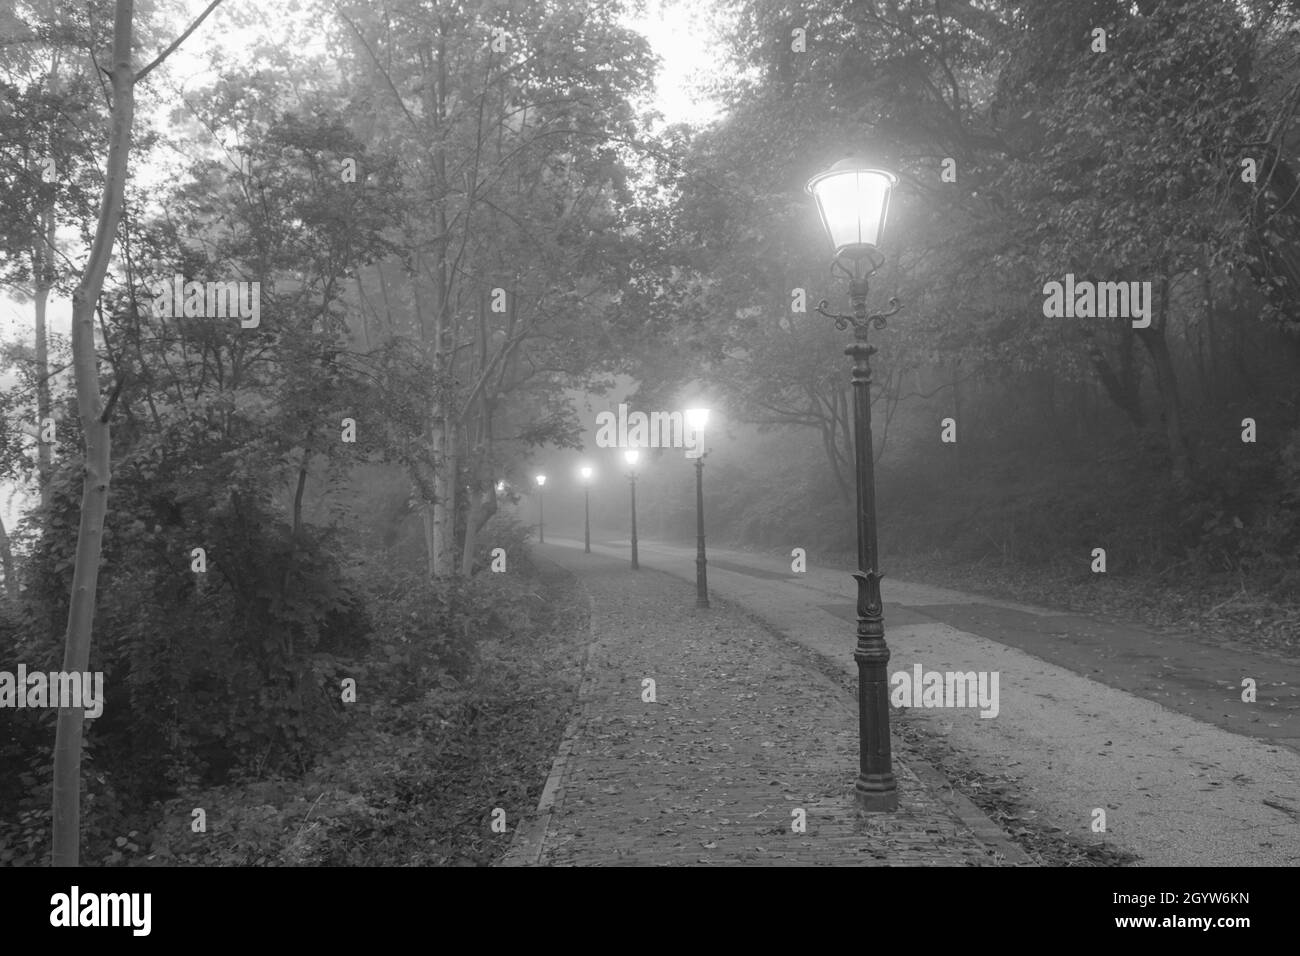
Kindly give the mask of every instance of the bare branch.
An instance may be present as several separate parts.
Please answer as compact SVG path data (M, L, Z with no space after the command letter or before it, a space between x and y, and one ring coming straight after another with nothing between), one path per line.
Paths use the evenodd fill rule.
M388 72L381 63L363 34L353 21L345 14L336 1L334 7L339 16L351 28L370 56L376 67L394 95L397 103L412 125L418 132L420 124L405 104L400 93L394 84Z
M152 70L162 62L184 42L223 0L213 0L198 18L170 45L151 62L134 76L133 82L138 82Z

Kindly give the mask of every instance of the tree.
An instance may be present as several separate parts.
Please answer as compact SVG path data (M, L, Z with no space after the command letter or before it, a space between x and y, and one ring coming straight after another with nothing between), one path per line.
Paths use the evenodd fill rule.
M496 508L495 480L508 461L533 444L576 442L577 426L560 397L564 386L607 360L595 347L603 312L616 294L617 262L625 261L634 242L627 210L633 205L631 155L642 149L630 100L648 81L650 63L644 40L617 24L620 2L468 3L437 8L411 0L388 6L382 19L367 7L333 5L353 56L365 139L404 159L400 270L379 266L364 280L379 284L385 310L417 338L435 381L424 434L427 454L412 458L412 486L424 521L430 578L469 570L476 534ZM507 438L501 426L513 416L522 424L540 407L541 420Z
M12 45L0 51L0 73L7 81L0 85L0 181L8 186L0 197L0 258L5 259L4 281L23 297L31 296L34 315L33 353L28 357L35 396L35 421L39 430L52 414L51 381L58 370L50 369L47 309L51 291L66 290L71 264L58 245L57 230L61 222L87 223L96 217L92 199L97 171L89 130L104 116L88 53L107 37L105 24L57 9L57 4L46 2L31 11L32 23L14 21ZM53 443L38 440L36 477L43 505L48 505ZM78 70L80 53L90 70Z
M99 215L90 252L73 295L72 351L78 408L85 445L85 473L63 665L64 672L88 671L104 520L107 510L110 475L110 418L121 381L105 403L101 398L98 359L95 348L93 320L121 217L134 112L134 85L172 52L221 1L214 0L177 41L137 74L132 65L133 0L116 0L111 65L108 71L112 101L105 175ZM84 710L74 707L60 708L56 732L53 791L53 866L77 866L80 848L80 771Z

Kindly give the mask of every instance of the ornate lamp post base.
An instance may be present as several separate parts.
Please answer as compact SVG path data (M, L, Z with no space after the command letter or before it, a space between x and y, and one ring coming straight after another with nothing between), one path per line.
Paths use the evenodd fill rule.
M859 634L854 656L858 669L859 723L860 743L860 772L854 787L859 806L870 812L886 812L898 809L899 801L895 777L892 772L889 733L889 703L887 669L890 653L883 636L878 598L877 603L859 618ZM865 582L867 591L879 594L879 574L864 575L860 572L853 576L858 580L860 592ZM874 623L880 630L879 636L864 637L862 631L864 623L869 629Z
M864 812L893 812L899 809L899 799L895 780L892 774L881 780L866 780L859 778L855 785L855 792L858 805Z

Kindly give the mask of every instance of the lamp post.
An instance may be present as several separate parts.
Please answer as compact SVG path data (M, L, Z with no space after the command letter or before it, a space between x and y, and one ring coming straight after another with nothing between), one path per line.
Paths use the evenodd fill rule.
M891 297L889 312L867 313L868 279L885 260L875 249L883 235L890 194L897 179L893 174L847 158L810 180L806 188L815 198L822 221L835 249L832 271L848 278L852 315L827 312L828 301L822 300L816 311L833 320L841 331L853 326L854 342L844 350L853 360L854 423L858 554L856 645L854 655L858 670L860 771L854 788L860 805L867 811L892 811L898 808L897 786L892 770L889 727L890 716L886 669L890 656L884 632L877 545L870 393L871 381L870 357L878 350L867 342L869 327L885 328L887 318L900 310L898 300Z
M544 486L546 481L546 477L543 473L536 476L536 480L539 490L539 544L544 544Z
M697 571L697 608L709 608L707 581L704 520L703 493L702 489L705 452L697 444L698 456L695 460L697 516L697 555L696 559ZM708 419L709 412L708 408L694 408L686 410L685 415L686 422L692 429L698 441L702 434Z
M581 467L580 472L584 487L584 553L591 553L590 540L589 503L589 492L590 482L593 472L592 467Z
M639 569L637 542L636 511L636 497L635 492L637 475L635 467L639 459L639 451L631 448L623 453L630 470L627 476L630 482L631 494L631 567L635 570Z

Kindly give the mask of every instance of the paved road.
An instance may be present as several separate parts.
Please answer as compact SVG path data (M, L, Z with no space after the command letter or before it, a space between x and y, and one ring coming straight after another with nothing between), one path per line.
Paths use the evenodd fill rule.
M858 755L855 699L813 654L754 622L751 616L721 603L703 612L680 598L680 582L651 570L633 572L623 560L547 546L537 549L577 573L592 600L592 638L580 694L581 712L567 729L536 815L518 830L501 865L938 865L983 866L1030 862L972 803L951 792L945 779L903 745L894 762L902 797L896 813L858 815L852 793Z
M974 709L910 708L909 716L975 762L1011 778L1020 797L1050 823L1086 839L1107 840L1152 865L1295 865L1300 862L1300 666L1231 646L1212 646L1192 638L1177 640L1138 628L1103 624L1083 616L887 579L883 585L887 634L893 654L889 671L998 672L1000 700L996 718L981 718ZM785 561L711 548L709 566L710 592L739 604L793 640L852 671L854 583L843 569L812 568L796 576ZM640 541L641 566L683 578L683 601L692 600L695 549ZM626 558L626 542L593 543L594 552ZM1241 680L1254 678L1259 699L1252 705L1241 702ZM1106 834L1096 835L1090 828L1097 808L1106 810ZM582 548L581 541L551 537L547 548Z

